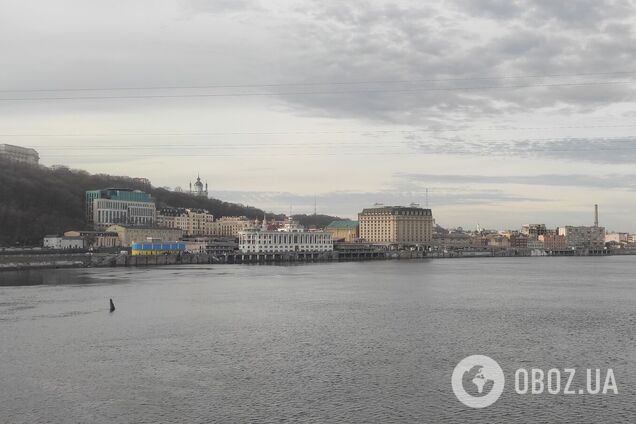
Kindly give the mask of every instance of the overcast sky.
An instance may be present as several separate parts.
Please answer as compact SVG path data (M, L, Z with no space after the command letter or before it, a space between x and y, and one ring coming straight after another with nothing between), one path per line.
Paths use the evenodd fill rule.
M601 223L613 230L636 231L636 15L634 1L474 0L393 2L349 1L167 0L0 1L0 142L35 147L45 165L62 164L92 172L147 177L157 186L186 187L198 172L208 181L212 196L281 212L313 212L315 198L318 212L355 218L358 211L377 202L387 204L426 203L426 192L437 223L445 226L517 228L523 223L544 222L550 226L592 224L594 203L600 203Z

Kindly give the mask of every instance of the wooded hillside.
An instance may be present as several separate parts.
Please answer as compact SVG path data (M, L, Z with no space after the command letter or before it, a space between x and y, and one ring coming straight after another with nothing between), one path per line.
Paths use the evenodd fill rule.
M262 218L264 212L258 208L225 202L217 199L198 198L185 193L173 192L162 188L148 187L128 177L97 174L63 168L57 169L13 163L0 160L0 246L31 245L40 245L43 237L48 234L59 234L71 229L89 229L85 220L84 209L84 194L85 190L119 187L133 188L150 192L158 208L165 207L183 207L207 209L216 217L245 215L250 218ZM295 217L304 225L326 226L331 220L338 218L322 215L299 215ZM282 215L267 214L268 218L282 218Z

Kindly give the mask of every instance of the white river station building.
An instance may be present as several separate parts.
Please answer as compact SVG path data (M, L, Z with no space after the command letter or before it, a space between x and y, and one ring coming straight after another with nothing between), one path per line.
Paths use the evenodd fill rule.
M328 252L333 251L333 243L331 234L323 231L305 231L302 226L294 222L290 218L283 228L276 230L267 230L266 220L263 220L262 228L254 228L242 230L238 232L239 244L239 250L243 253L271 253L306 252Z

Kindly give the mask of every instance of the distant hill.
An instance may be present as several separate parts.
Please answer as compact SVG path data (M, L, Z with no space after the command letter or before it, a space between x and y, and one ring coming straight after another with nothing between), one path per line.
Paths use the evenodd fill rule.
M99 174L90 174L85 171L64 168L52 169L8 162L0 160L0 245L39 245L46 234L59 234L71 229L88 229L84 213L84 194L86 190L114 187L126 187L150 192L158 208L165 207L184 207L208 209L215 217L226 216L246 216L253 219L263 217L264 211L258 208L225 202L217 199L198 198L185 193L174 192L162 188L150 187L130 177ZM326 226L330 221L339 218L323 215L295 215L302 225ZM282 219L283 215L268 214L267 218Z

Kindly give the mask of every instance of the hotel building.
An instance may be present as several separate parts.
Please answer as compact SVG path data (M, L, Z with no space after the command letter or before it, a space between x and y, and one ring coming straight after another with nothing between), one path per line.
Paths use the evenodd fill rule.
M387 244L417 245L430 246L432 242L433 219L431 209L426 209L414 206L407 207L399 206L384 206L364 209L359 215L359 237L372 243Z

